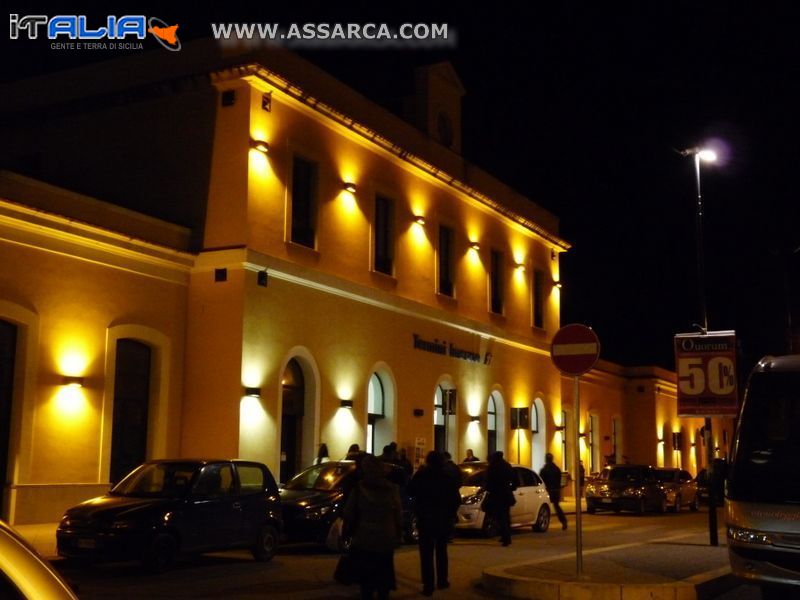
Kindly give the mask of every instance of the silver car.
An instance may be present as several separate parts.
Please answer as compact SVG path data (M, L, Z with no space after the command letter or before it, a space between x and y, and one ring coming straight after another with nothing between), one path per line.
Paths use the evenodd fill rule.
M546 532L549 527L551 511L549 497L544 484L538 474L526 467L519 465L512 465L518 480L518 488L514 493L516 504L510 510L512 527L531 526L535 532ZM485 487L488 462L472 462L459 465L462 477L462 485L460 489L462 503L458 510L456 528L463 530L477 530L488 536L497 535L497 528L490 517L480 508L486 493Z

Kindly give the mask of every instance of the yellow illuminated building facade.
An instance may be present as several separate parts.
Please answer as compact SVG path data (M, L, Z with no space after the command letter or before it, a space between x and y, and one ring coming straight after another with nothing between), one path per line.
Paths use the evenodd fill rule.
M27 82L6 95L21 124L8 130L4 162L28 177L6 172L0 180L0 328L9 414L7 465L1 516L16 523L53 521L68 505L106 490L136 460L172 456L241 457L265 462L282 481L311 463L323 442L333 458L343 457L352 443L377 454L393 440L417 462L430 449L448 450L457 461L470 449L482 459L495 450L538 471L550 451L571 471L570 434L579 427L582 460L590 473L612 459L682 466L694 472L702 463L694 446L700 424L676 419L674 374L602 363L582 380L581 415L573 414L572 381L561 377L549 359L550 340L560 325L559 257L570 245L559 237L556 217L460 158L460 100L463 90L451 66L444 63L416 72L417 94L410 106L411 126L293 55L278 50L254 57L209 55L207 47L184 51L169 80L152 68L152 57L126 58L130 92L112 67L102 65L45 80L49 90L64 89L54 131L62 146L85 138L87 128L118 127L118 136L96 136L94 152L47 159L56 143L42 145L41 124L24 111L44 82Z

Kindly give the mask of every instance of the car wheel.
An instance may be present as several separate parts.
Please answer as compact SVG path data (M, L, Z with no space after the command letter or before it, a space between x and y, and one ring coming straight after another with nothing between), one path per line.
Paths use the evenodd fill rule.
M680 495L676 495L674 503L670 510L673 512L677 513L680 511L681 507L681 503L682 501Z
M689 508L691 512L697 512L699 509L699 501L697 496L695 496L691 503L690 502Z
M484 537L490 538L499 535L499 530L495 522L495 519L487 513L484 516L482 530Z
M152 541L148 549L144 559L144 564L147 569L153 572L160 573L165 571L173 564L177 550L177 543L174 537L168 534L163 533L155 536Z
M540 509L537 518L536 522L532 526L533 531L542 533L547 531L549 529L550 517L550 511L548 505L543 505Z
M279 537L277 529L271 524L265 524L259 531L256 543L252 549L252 554L257 561L264 562L271 560L275 555L277 550Z

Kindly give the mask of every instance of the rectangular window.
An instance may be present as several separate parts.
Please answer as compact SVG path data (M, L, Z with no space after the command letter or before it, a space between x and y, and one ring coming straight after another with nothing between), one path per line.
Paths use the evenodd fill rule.
M450 297L454 296L453 245L454 241L453 230L445 226L439 226L438 274L439 284L438 289L439 293Z
M393 210L394 204L392 200L381 196L376 196L375 203L374 240L374 269L379 272L391 275L393 271L394 241L394 235Z
M310 248L315 248L316 203L317 189L317 164L295 156L293 161L292 184L291 231L291 241Z
M532 291L532 297L533 325L537 328L544 328L544 281L545 275L543 271L539 270L534 270L533 274Z
M503 253L495 250L491 250L490 267L490 309L492 313L499 314L503 314L503 305L504 301L503 292Z

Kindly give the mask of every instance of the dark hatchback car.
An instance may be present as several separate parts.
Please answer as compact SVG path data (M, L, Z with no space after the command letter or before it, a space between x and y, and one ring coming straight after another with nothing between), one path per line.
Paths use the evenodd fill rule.
M153 461L143 464L129 474L106 495L89 500L67 510L61 520L56 533L58 554L63 557L85 561L142 560L149 568L159 571L169 566L177 555L235 548L249 548L257 560L268 561L275 555L282 524L278 488L268 468L261 463L235 460L177 459Z
M348 460L327 462L307 468L281 487L280 493L283 516L285 537L288 542L306 542L324 544L331 550L338 551L344 549L344 541L341 535L341 514L348 497L359 479L355 462ZM403 505L404 541L411 543L417 540L417 535L411 500L405 492L407 476L400 467L385 462L384 466L388 479L399 486Z
M633 511L641 514L649 510L664 512L669 508L669 497L664 485L658 478L657 470L649 465L610 465L603 469L600 474L586 485L586 500L587 512L591 514L598 510Z

